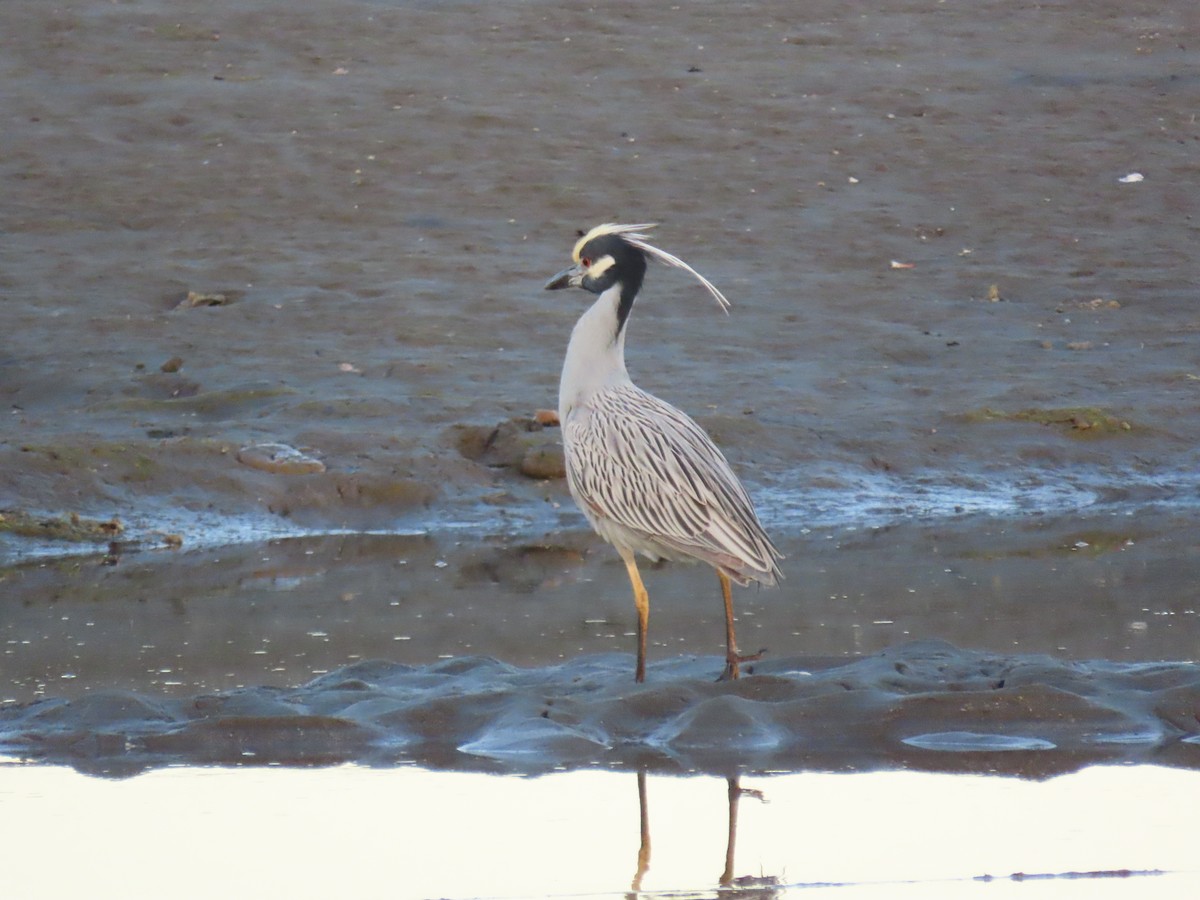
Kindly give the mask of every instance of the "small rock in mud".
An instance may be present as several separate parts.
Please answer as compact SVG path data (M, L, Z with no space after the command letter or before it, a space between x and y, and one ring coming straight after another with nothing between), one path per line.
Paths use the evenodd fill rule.
M163 363L160 367L160 371L164 373L176 373L183 367L183 360L180 356L175 356Z
M323 462L288 445L280 443L263 443L250 445L240 449L236 455L238 461L250 467L263 471L281 474L312 474L325 472L326 468Z
M240 291L206 292L189 291L185 298L176 304L176 309L189 309L198 307L219 306L228 305L237 301L245 293Z
M1105 310L1114 310L1122 308L1120 302L1113 299L1095 298L1090 300L1083 300L1077 301L1076 306L1081 309L1090 311Z
M429 504L437 490L424 480L400 477L375 478L358 474L350 474L334 480L333 489L341 502L367 508L380 506L396 508Z
M561 447L555 446L531 447L523 457L520 466L521 473L527 477L544 480L564 478L566 474L565 467L565 459Z
M556 435L547 432L537 419L514 418L494 426L457 425L449 429L449 435L460 455L469 460L494 468L511 468L528 477L540 479L565 478L565 465L561 446Z

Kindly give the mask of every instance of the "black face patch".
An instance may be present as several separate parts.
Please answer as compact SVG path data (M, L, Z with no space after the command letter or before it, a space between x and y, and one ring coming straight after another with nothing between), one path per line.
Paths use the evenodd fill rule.
M609 257L613 258L611 264L599 270L596 277L585 275L580 286L593 293L600 294L619 283L621 291L617 314L617 335L621 332L627 320L643 281L647 267L646 257L643 251L626 243L619 235L605 234L596 237L579 249L579 258L581 265L585 259L591 264Z
M641 286L646 270L646 260L642 251L629 245L618 235L607 234L598 236L580 248L580 261L588 260L590 264L609 256L614 261L594 276L589 273L583 278L582 285L588 291L600 294L619 281L623 285L623 305L625 294L630 294L629 306Z

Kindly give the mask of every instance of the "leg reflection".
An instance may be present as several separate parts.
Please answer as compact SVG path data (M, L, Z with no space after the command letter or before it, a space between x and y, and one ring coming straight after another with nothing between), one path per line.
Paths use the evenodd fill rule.
M640 817L640 842L637 867L631 886L632 892L640 892L643 878L649 867L651 848L647 800L646 774L645 770L640 770L637 775Z
M741 788L739 776L727 777L727 801L728 805L727 836L724 869L719 879L720 887L736 887L740 890L758 888L745 896L756 898L777 897L778 880L770 876L746 876L739 878L734 877L739 802L743 795L748 795L766 803L763 793L758 790ZM651 854L651 839L648 808L647 777L645 770L637 772L640 824L640 841L636 868L628 898L636 898L642 889L643 879L649 869Z
M734 882L734 866L739 802L742 795L750 795L762 802L766 802L761 791L740 788L740 776L727 777L728 815L728 825L725 864L724 870L719 880L720 886L724 887L731 886ZM771 879L767 884L773 883Z

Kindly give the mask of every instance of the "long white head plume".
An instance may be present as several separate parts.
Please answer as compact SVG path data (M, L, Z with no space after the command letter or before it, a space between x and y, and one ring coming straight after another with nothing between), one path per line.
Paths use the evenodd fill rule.
M731 305L727 299L713 283L681 259L652 245L643 231L655 227L657 223L629 224L620 224L606 223L595 227L577 241L573 251L573 259L579 263L582 247L595 237L606 234L620 235L623 240L666 265L684 270L696 278L716 300L722 309L727 313Z

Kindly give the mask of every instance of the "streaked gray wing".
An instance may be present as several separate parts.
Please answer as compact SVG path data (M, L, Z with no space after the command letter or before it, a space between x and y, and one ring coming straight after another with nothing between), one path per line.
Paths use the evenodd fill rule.
M586 414L566 424L565 443L573 491L596 513L680 553L718 564L740 579L751 578L771 582L781 576L776 561L781 558L757 519L751 500L719 449L701 428L683 412L631 384L598 392L591 400Z

